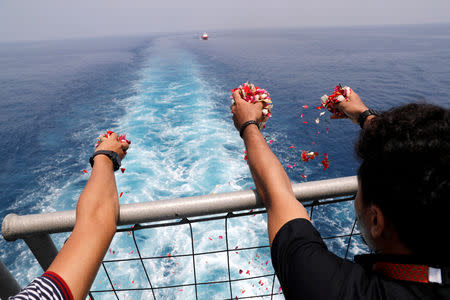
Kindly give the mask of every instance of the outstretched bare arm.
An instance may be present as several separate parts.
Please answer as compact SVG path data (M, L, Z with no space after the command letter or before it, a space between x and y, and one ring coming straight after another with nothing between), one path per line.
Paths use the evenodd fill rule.
M94 164L91 176L79 198L76 211L76 223L73 231L69 238L60 251L48 270L56 273L64 279L72 292L74 299L84 299L87 294L98 271L101 262L115 233L119 207L117 191L112 161L105 155L97 155L94 159ZM129 144L117 141L117 136L114 132L95 150L111 150L119 154L120 159L124 157Z
M279 161L270 149L261 133L256 125L252 124L247 127L243 134L244 142L247 150L248 162L255 184L258 193L262 198L268 214L268 226L269 240L271 244L276 234L285 223L296 218L304 218L310 220L307 212L301 203L295 198L290 181L284 169ZM236 103L231 107L234 123L238 130L246 121L253 120L259 121L262 117L261 109L262 107L260 103L254 104L244 101L240 96L238 90L232 94Z

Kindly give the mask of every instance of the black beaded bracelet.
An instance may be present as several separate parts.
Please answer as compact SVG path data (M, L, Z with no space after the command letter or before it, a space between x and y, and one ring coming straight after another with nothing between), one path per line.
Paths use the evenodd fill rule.
M241 125L239 132L242 139L243 135L243 134L245 130L249 125L253 124L257 126L259 129L258 124L255 120L252 120L248 121Z

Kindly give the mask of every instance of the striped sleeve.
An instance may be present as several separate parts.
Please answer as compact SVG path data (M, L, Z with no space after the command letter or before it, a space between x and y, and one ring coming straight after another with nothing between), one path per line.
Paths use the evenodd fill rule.
M14 296L8 298L8 300L73 300L73 296L69 288L63 279L57 274L53 272L47 271L41 276L35 279L18 294Z

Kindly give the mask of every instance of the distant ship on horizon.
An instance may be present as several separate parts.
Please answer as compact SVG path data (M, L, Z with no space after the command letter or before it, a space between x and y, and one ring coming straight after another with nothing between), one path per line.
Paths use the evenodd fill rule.
M205 32L204 32L201 37L202 40L208 40L208 34Z

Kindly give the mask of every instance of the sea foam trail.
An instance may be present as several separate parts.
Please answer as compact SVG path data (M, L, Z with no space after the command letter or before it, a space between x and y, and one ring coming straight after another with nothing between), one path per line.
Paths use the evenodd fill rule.
M142 79L136 84L137 95L126 100L127 112L119 122L119 131L124 131L133 142L124 164L127 169L126 176L118 176L119 187L129 193L121 202L138 202L177 197L208 194L212 192L228 191L242 188L244 183L251 183L251 177L243 159L243 145L232 125L231 117L226 119L216 107L221 105L228 106L226 96L202 79L199 74L200 66L195 63L194 57L176 47L168 41L161 41L148 50L150 55L147 66L141 72Z
M125 100L126 112L119 121L118 132L126 132L132 144L123 165L126 169L125 173L117 176L119 193L123 192L120 203L132 203L232 191L250 188L253 184L249 170L243 158L244 146L233 126L229 109L228 95L201 77L201 65L196 62L196 57L178 47L174 42L167 39L159 39L148 50L149 57L146 65L140 72L141 78L136 84L136 95ZM192 254L189 231L186 224L165 228L136 231L136 238L142 257ZM176 257L144 260L153 287L194 283L192 257ZM229 221L228 232L231 248L268 244L265 216L256 215ZM233 279L249 277L249 274L239 274L241 268L253 275L266 275L272 272L268 248L260 250L235 251L229 261ZM224 220L193 224L195 253L226 249ZM134 262L106 263L105 267L110 275L115 288L149 288L143 269L139 262ZM198 282L228 280L226 253L198 255L194 260ZM105 259L137 258L131 234L119 233L115 238ZM230 297L228 284L201 285L198 290L199 299L221 299ZM258 280L246 282L233 283L233 295L240 295L246 292L245 296L268 293L266 288L271 286L268 279L264 288L254 287ZM195 292L193 287L156 290L156 296L166 299L195 299ZM93 286L93 290L102 290L111 287L102 268ZM123 292L121 298L146 298L143 292ZM106 296L101 293L96 293L95 298Z

